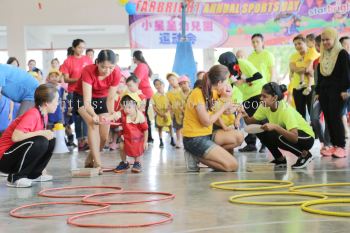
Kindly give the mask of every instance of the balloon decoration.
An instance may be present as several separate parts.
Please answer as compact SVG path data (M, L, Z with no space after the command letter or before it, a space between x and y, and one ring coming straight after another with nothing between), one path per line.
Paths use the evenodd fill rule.
M125 6L129 1L130 0L118 0L118 2L121 6Z
M126 2L125 8L126 12L130 15L132 15L136 14L136 3L130 1L129 0L127 4Z

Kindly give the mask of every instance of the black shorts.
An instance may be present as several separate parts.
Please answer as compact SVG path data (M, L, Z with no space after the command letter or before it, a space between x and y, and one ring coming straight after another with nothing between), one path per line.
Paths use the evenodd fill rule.
M102 97L104 98L92 98L91 102L91 106L92 106L96 114L100 115L98 114L108 113L107 105L106 103L107 97ZM76 111L78 114L78 110L79 108L84 106L83 96L80 95L76 93L74 93L73 97L72 106L75 112Z

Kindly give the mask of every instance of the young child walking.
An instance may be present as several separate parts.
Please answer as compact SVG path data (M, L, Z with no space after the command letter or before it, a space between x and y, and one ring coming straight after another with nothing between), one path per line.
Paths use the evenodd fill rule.
M165 127L169 128L171 137L171 144L172 146L174 142L173 137L172 138L173 133L171 125L172 123L170 111L170 104L167 96L165 93L164 88L164 84L161 80L157 79L155 79L153 83L157 91L158 92L153 95L151 102L153 106L154 111L156 114L155 120L156 126L158 130L160 142L159 148L164 148L164 145L162 137L162 132Z
M128 170L130 166L127 160L127 156L132 157L134 161L133 166L131 170L134 173L138 173L142 171L141 161L140 160L145 151L148 147L148 126L145 115L139 110L138 106L141 101L137 94L130 93L123 96L121 100L122 109L112 115L112 120L118 120L122 125L123 130L122 135L122 142L119 144L121 161L114 171L117 173L123 173Z
M182 139L182 135L181 130L183 127L182 123L183 119L182 101L183 97L182 91L179 85L178 79L178 75L175 73L168 73L166 77L168 81L171 88L167 93L167 96L169 100L171 108L171 111L173 123L173 127L176 131L176 145L172 140L171 144L177 148L181 148Z

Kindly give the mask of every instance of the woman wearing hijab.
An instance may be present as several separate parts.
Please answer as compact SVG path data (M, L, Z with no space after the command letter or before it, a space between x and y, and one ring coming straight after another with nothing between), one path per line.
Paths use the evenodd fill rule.
M342 110L344 106L347 95L346 93L350 86L350 62L348 53L340 44L337 31L332 28L326 28L321 35L322 40L321 47L321 51L320 64L317 69L318 79L316 87L316 98L318 98L320 102L322 110L324 114L326 123L328 125L332 146L326 153L338 158L344 157L346 156L345 145L345 134L344 127L342 123Z

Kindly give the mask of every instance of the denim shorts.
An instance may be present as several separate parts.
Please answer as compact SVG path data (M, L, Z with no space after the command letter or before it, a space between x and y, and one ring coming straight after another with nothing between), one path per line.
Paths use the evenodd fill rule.
M216 146L215 142L212 139L212 135L206 135L208 136L190 137L184 137L183 139L184 149L193 155L199 157L204 158L207 153L215 146Z

